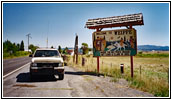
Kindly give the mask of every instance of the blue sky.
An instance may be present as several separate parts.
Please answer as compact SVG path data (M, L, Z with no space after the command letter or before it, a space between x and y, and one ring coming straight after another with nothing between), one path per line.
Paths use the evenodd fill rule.
M92 46L92 33L96 30L92 30L84 28L85 24L88 19L107 17L114 16L118 16L137 13L143 13L144 25L140 26L133 26L137 31L137 45L154 45L169 46L169 3L117 3L112 3L3 3L3 41L8 40L16 43L20 43L22 39L27 47L27 39L26 34L31 33L32 40L31 38L29 43L42 47L46 47L46 40L48 35L48 42L49 47L51 46L58 47L59 44L63 47L74 47L75 34L77 33L79 38L79 48L83 42L88 43L89 47ZM118 27L116 28L108 28L103 30L119 29L123 29L127 27Z

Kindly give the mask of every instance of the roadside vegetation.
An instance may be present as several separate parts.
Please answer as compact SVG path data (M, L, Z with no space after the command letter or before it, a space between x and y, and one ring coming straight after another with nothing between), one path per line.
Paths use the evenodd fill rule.
M168 97L169 95L169 56L168 52L144 52L140 53L139 51L138 55L134 56L134 76L133 80L131 77L130 68L130 58L129 56L123 57L100 57L100 74L102 74L105 76L109 76L113 77L112 81L117 81L121 78L123 78L127 80L132 88L134 88L147 92L154 94L155 96L164 97ZM95 73L96 73L97 67L97 58L92 56L93 55L79 55L78 60L78 64L73 63L73 58L72 56L68 56L68 60L67 61L69 66L72 66L86 72ZM124 64L124 74L121 74L120 65L120 64ZM86 59L85 60L85 64L86 65L82 66L82 58Z
M24 50L24 44L23 39L20 44L18 42L18 44L10 42L12 41L7 40L4 42L3 43L3 59L13 58L18 57L29 55L29 53L25 51Z
M15 44L17 43L12 43L11 41L7 40L3 42L3 59L6 59L20 57L27 56L32 52L24 51L24 44L23 39L19 45L19 43ZM33 53L36 49L37 48L39 47L33 45L32 43L30 46L29 44L29 48Z
M28 56L30 53L27 51L16 51L16 52L11 54L7 52L3 53L3 59L8 59L12 58L21 57Z

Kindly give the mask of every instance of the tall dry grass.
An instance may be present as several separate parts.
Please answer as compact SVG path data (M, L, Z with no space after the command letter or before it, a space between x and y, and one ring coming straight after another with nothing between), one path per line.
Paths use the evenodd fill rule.
M155 96L168 97L169 95L169 57L136 57L138 56L134 57L134 78L131 78L130 61L130 57L100 57L100 74L104 74L105 76L109 76L113 77L113 81L118 81L119 78L124 78L129 82L131 87L134 88L136 88L143 91L149 92L155 95ZM84 56L86 55L79 55L78 60L78 64L73 63L73 58L72 56L68 56L68 65L78 68L83 71L88 72L95 72L96 74L97 68L97 58L93 57L90 55ZM120 64L124 64L124 74L121 74L120 69ZM82 57L84 57L86 59L85 66L82 66Z

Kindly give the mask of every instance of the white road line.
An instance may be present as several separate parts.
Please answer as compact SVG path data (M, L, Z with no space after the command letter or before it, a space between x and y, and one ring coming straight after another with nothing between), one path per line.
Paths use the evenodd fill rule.
M26 65L30 64L30 62L22 66L11 72L3 76L3 79L17 71L25 67Z

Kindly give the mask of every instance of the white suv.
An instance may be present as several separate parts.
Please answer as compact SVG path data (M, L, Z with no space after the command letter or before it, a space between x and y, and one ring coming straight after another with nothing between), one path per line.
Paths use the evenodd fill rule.
M63 80L64 78L64 63L62 58L60 54L57 49L37 49L33 55L34 56L30 55L30 57L33 57L31 61L30 68L30 73L31 81L34 76L35 75L58 75L60 80Z

